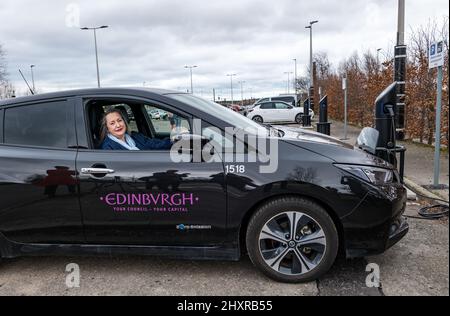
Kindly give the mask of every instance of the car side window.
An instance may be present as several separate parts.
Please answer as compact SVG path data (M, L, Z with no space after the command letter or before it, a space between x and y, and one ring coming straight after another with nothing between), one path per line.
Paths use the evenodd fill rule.
M212 125L207 124L204 126L202 126L201 136L205 137L212 142L216 150L220 151L221 149L221 154L225 154L225 152L232 152L238 154L247 154L251 151L255 151L255 148L250 148L246 142L245 137L243 138L238 137L230 135L226 135L224 131Z
M279 102L275 103L275 108L279 110L282 110L289 109L289 105L288 105L284 103L277 103Z
M0 143L3 143L3 129L4 115L3 117L4 113L4 110L2 109L0 109Z
M190 125L188 120L178 115L161 109L156 106L146 104L145 109L152 124L157 136L164 135L170 135L174 129L178 129L182 132L186 133L190 133L191 131Z
M104 112L106 112L110 107L117 109L121 111L123 117L124 117L128 124L129 130L130 133L135 132L139 133L139 129L136 120L135 116L131 108L128 104L121 103L121 104L112 105L104 106L103 107Z
M265 103L261 105L260 109L265 110L269 109L273 109L274 108L273 103Z
M212 141L214 141L225 149L234 148L234 142L225 136L223 132L217 128L216 128L212 126L210 126L202 128L202 135Z
M272 99L275 101L280 101L292 104L295 104L295 98L293 97L280 97Z
M22 145L57 148L67 148L67 126L71 126L68 121L68 105L66 100L36 104L19 106L5 109L5 114L4 125L4 140L6 144Z

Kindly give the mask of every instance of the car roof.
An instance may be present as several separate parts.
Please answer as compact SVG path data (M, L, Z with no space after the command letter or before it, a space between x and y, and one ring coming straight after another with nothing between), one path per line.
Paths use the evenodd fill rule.
M65 98L77 96L90 95L94 95L117 94L143 96L143 97L160 96L172 94L187 94L183 92L169 90L149 88L96 88L94 89L84 89L70 90L48 93L34 95L30 96L6 99L4 100L0 100L0 107L10 105L21 103L44 101L50 99Z
M273 100L274 99L286 98L287 97L294 98L295 100L295 96L293 95L282 95L280 96L274 96L270 97L262 98L256 101L256 103L262 103L261 100L270 100L268 101L263 101L265 102L269 102ZM276 101L278 101L277 99Z
M273 103L273 101L269 101L271 100L262 102L256 104L256 106L259 106L264 104Z
M283 103L287 105L290 105L291 107L291 104L287 102L279 100L274 100L276 101L266 101L256 104L258 106L269 103Z

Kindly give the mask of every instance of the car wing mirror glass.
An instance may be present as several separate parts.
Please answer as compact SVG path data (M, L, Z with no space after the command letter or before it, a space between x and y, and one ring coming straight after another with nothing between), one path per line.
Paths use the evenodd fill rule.
M361 132L357 139L357 147L372 154L376 154L376 150L378 142L379 136L379 131L373 128L367 127L361 131Z
M209 143L211 139L208 138L203 136L192 134L178 134L173 137L173 140L176 142L184 142L189 143L192 145L196 143L201 143L202 147ZM193 148L193 146L190 147Z

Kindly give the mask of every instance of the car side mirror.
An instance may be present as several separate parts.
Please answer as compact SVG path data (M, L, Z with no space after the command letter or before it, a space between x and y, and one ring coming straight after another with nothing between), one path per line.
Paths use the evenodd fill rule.
M174 142L178 143L182 146L178 150L178 154L189 154L193 157L194 151L203 151L206 145L210 143L211 139L206 137L192 134L180 134L173 138ZM213 155L214 153L214 147L211 147L210 154ZM199 147L200 144L200 149Z
M193 149L199 144L201 144L201 148L202 148L207 145L210 141L211 140L203 136L192 134L177 134L173 139L174 142L182 142L187 147L189 144L189 148Z

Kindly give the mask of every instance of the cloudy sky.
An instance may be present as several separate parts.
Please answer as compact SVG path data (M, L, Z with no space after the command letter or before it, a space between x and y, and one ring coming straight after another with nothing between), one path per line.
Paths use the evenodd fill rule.
M287 92L287 72L294 72L294 58L298 59L298 76L306 75L309 58L309 31L304 28L312 19L321 21L314 26L314 50L328 53L330 60L335 64L355 51L377 50L392 51L396 37L398 0L280 0L276 1L238 0L78 0L0 0L0 41L7 54L6 58L10 81L14 84L20 94L27 91L18 71L20 67L27 78L31 80L30 65L35 64L36 87L41 92L97 86L93 35L93 31L81 31L78 27L107 25L111 28L98 31L99 59L102 86L149 86L184 91L190 88L189 74L184 65L199 65L194 71L194 93L210 98L214 87L221 98L230 98L230 82L227 73L236 73L235 98L241 99L237 81L244 81L245 97L258 97ZM448 0L407 0L406 24L408 31L435 19L440 21L449 14Z

